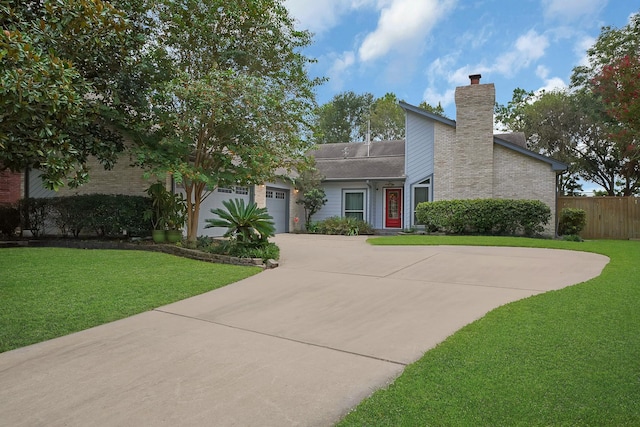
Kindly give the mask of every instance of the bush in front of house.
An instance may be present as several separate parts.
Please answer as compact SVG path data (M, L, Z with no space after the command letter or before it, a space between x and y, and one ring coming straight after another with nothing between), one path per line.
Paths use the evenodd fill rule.
M267 209L258 207L254 202L247 204L241 199L234 199L222 202L225 209L213 209L209 211L219 217L204 220L207 224L204 228L222 227L228 229L224 235L229 240L219 241L212 241L207 250L212 253L223 254L243 258L260 258L265 261L279 258L279 248L275 243L269 242L267 238L275 236L275 224L272 217L268 213Z
M120 195L92 194L90 195L78 195L49 198L34 198L24 199L20 202L24 229L30 229L35 238L45 233L47 226L55 226L58 230L58 234L65 236L70 235L78 237L82 234L94 234L100 237L119 237L126 231L127 235L134 236L145 236L149 234L150 228L149 222L144 219L144 211L150 207L150 199L142 196Z
M345 235L349 236L374 234L374 230L372 226L365 221L350 217L345 217L333 216L317 222L312 223L308 231L312 233L332 235Z
M510 235L518 235L533 236L541 234L551 218L551 212L549 207L540 201L536 200L492 199L470 199L466 200L452 200L420 203L416 208L417 222L424 225L428 231L437 231L452 234Z
M579 236L580 233L586 225L586 210L575 208L564 208L561 212L559 220L558 233L563 236Z
M4 235L8 237L14 236L15 230L20 224L20 215L19 211L17 207L13 205L5 204L7 205L0 205L0 235Z

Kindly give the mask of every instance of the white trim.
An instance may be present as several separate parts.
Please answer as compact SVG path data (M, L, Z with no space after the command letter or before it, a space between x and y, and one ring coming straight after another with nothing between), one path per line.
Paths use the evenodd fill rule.
M415 218L415 209L416 205L415 188L427 188L427 195L428 201L433 201L433 186L432 177L423 179L417 183L410 186L410 215L411 225L413 226L417 225ZM429 180L429 184L424 184L422 183Z
M363 221L369 222L367 207L368 209L368 189L364 188L343 188L342 191L341 217L347 217L345 209L346 203L346 194L355 193L361 193L363 196L363 207L362 211L363 215ZM358 211L352 211L355 212L360 212Z

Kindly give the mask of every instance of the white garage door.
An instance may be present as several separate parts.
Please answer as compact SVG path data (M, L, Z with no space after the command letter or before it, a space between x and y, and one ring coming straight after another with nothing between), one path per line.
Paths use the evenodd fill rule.
M289 191L287 190L270 187L267 187L266 192L266 206L269 214L273 217L276 229L276 233L284 233L288 232L288 221Z
M247 187L235 186L236 187L218 188L205 199L201 206L198 224L198 236L221 236L228 230L225 228L221 228L217 227L213 228L205 228L206 224L206 219L213 218L217 218L217 215L212 214L209 210L219 208L226 210L222 202L231 199L242 199L245 201L245 205L249 203L251 198L250 193L250 189Z

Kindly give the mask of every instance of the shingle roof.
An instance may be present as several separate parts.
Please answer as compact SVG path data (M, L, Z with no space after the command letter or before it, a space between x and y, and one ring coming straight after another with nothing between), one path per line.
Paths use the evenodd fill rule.
M494 137L511 143L522 147L527 149L527 145L526 138L524 132L511 132L513 133L508 133L494 134Z
M347 143L325 144L319 146L309 153L316 159L316 166L321 174L325 176L325 180L350 180L377 179L381 180L388 179L404 179L405 155L405 141L378 141L372 143L368 146L364 143Z

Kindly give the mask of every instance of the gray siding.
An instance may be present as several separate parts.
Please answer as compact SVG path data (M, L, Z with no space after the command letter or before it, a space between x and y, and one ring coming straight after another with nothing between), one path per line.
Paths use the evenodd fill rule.
M342 216L342 195L344 189L365 190L365 202L367 205L367 221L373 224L374 218L375 194L365 181L356 181L352 182L326 182L321 185L325 191L327 202L312 218L313 221L319 221L334 216Z
M412 213L411 204L411 193L412 185L421 181L433 175L434 167L434 153L435 125L432 120L428 120L410 111L406 111L406 155L405 162L406 178L404 192L403 225L408 226L411 222L411 217Z

